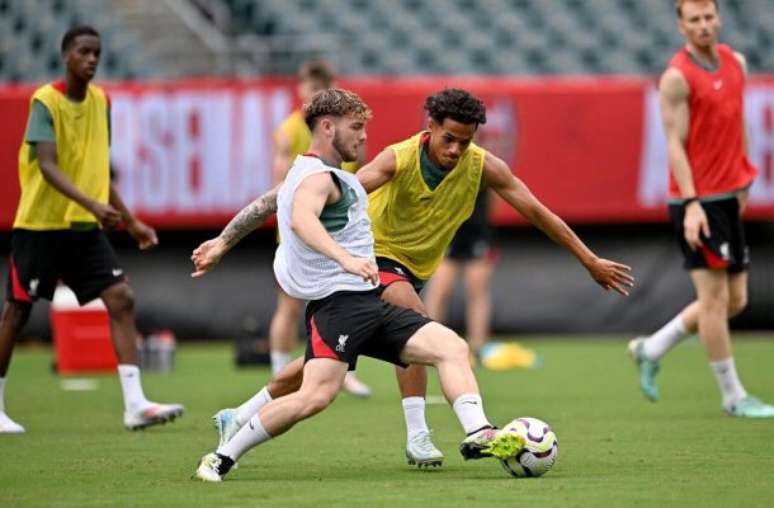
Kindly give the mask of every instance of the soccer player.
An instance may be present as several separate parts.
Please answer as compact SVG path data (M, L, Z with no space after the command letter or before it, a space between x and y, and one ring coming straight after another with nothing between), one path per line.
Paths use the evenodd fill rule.
M354 370L359 355L366 355L402 366L412 363L436 366L445 397L452 406L467 436L459 447L464 459L513 456L524 445L523 438L509 431L495 430L486 418L475 377L469 364L467 344L452 331L412 310L391 305L380 299L379 275L374 255L374 240L368 215L368 196L356 176L338 169L342 161L353 161L366 137L366 125L371 112L356 94L338 89L330 89L318 93L304 109L305 119L313 133L309 154L296 158L277 199L279 228L282 239L275 256L274 271L278 282L288 294L308 302L306 313L309 335L303 370L303 381L298 391L276 399L263 406L229 441L201 459L194 477L204 481L219 482L246 451L289 430L293 425L322 411L334 400L348 369ZM196 253L193 261L200 267Z
M482 101L464 90L447 89L427 98L425 106L429 116L427 130L389 147L357 172L356 176L371 197L369 204L383 299L392 304L412 309L423 315L427 314L419 292L440 263L455 231L471 215L481 180L520 213L575 256L603 288L626 294L633 281L628 266L597 257L562 220L539 202L503 161L472 142L478 126L486 121L485 107ZM432 443L425 417L426 370L421 365L396 369L407 428L406 454L410 464L431 465L442 463L443 455ZM217 238L206 241L194 251L195 276L201 276L215 266L229 249L276 210L276 188L243 209ZM223 443L261 407L273 398L293 392L301 385L303 363L300 358L291 363L257 394L236 409L225 409L214 417Z
M298 324L303 308L303 302L287 295L281 288L277 288L277 306L271 321L269 330L270 352L272 370L275 374L282 370L292 359L292 349L296 345L298 333ZM274 134L273 176L275 184L281 183L297 156L306 153L311 141L311 133L304 120L302 110L296 110L285 119ZM303 63L299 70L297 93L303 104L308 103L316 92L331 88L335 79L334 71L329 63L321 59L310 59ZM356 397L368 397L372 394L370 388L359 380L352 371L348 373L343 386L344 391ZM359 153L358 160L343 163L341 169L353 173L358 169L358 163L362 158Z
M667 140L671 173L669 213L684 256L684 266L689 272L697 297L674 318L651 336L634 338L627 347L638 366L641 390L649 400L656 401L659 395L655 380L661 358L687 334L698 332L721 391L723 409L730 415L741 417L774 417L774 407L763 403L747 393L737 374L731 347L728 320L746 307L749 256L741 217L749 188L757 172L746 157L746 137L743 113L743 92L746 75L745 57L717 41L721 23L718 4L715 0L683 0L676 2L678 26L686 41L686 46L675 54L660 81L660 103Z
M66 68L65 79L42 86L32 95L26 133L19 152L19 175L21 195L13 226L7 296L0 321L0 432L23 432L24 428L10 419L4 411L3 392L12 351L16 338L29 317L33 302L39 298L51 299L57 283L60 279L73 290L81 304L101 297L109 314L113 342L119 363L118 372L124 399L124 423L127 428L135 429L169 421L183 414L183 405L150 403L143 393L137 359L134 296L114 252L102 230L123 224L142 250L158 244L155 230L133 217L110 182L109 154L110 134L110 103L104 91L91 83L99 65L101 47L99 33L89 25L69 29L62 39L61 52Z

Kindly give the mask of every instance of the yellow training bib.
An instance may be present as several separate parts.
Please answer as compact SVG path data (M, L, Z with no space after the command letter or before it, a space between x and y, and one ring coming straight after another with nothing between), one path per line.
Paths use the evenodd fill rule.
M435 190L430 190L423 178L420 165L420 153L423 137L428 134L424 132L389 147L394 151L396 159L396 171L392 180L369 195L369 210L375 242L375 256L392 259L404 265L419 279L428 280L440 263L454 235L460 226L472 214L481 180L486 151L472 143L457 163L456 167L447 174Z
M104 92L98 87L89 84L85 100L75 103L66 97L62 87L48 84L35 91L30 101L30 109L34 100L40 101L47 109L52 117L56 143L58 166L65 175L83 194L101 203L108 204L110 184L108 101ZM34 230L52 230L69 229L73 222L98 222L94 215L49 185L42 176L38 159L34 154L34 147L23 140L18 158L21 193L13 227Z

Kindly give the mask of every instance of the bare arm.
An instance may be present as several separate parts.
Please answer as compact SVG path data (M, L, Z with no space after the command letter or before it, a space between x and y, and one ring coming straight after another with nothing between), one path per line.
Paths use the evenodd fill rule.
M375 284L378 282L377 268L374 263L367 259L353 257L332 238L325 228L320 220L320 215L326 203L331 203L340 199L341 193L329 173L319 173L305 178L296 190L293 198L291 220L290 226L296 235L311 248L334 260L347 271Z
M384 150L370 162L359 169L356 175L368 194L382 186L394 177L396 170L396 160L394 151L390 149Z
M114 184L111 181L109 198L109 202L120 214L129 234L137 241L140 249L144 250L158 245L158 238L155 230L143 222L135 218L123 201Z
M93 214L100 223L109 228L115 227L121 220L121 213L111 206L100 203L88 197L79 190L59 168L55 143L47 142L38 142L36 147L41 173L45 181L64 196L74 201Z
M600 258L593 253L577 236L567 224L538 200L521 180L514 176L505 162L487 152L484 164L484 181L504 200L532 224L540 229L551 239L572 253L590 273L593 279L605 289L613 289L624 295L628 294L626 287L633 287L633 279L628 266Z
M669 68L662 77L659 86L659 96L661 113L667 142L668 156L672 173L683 198L693 198L697 196L692 174L692 170L686 149L686 143L689 131L690 113L688 100L689 96L689 87L683 75L677 69ZM710 234L708 221L700 202L694 200L686 205L684 223L684 235L687 242L693 250L702 245L701 234L708 238Z
M212 269L229 250L243 238L262 224L270 216L276 212L277 206L277 196L280 186L278 185L243 208L227 225L218 237L206 241L194 250L191 257L196 268L191 277L200 277Z

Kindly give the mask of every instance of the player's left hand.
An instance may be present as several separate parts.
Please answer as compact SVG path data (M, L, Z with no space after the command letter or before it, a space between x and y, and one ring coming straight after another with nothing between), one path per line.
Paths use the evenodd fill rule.
M593 279L606 290L613 290L625 296L629 295L628 288L634 287L634 278L631 274L631 267L620 263L601 258L595 258L587 267Z
M158 244L158 238L155 230L146 224L136 219L135 219L127 224L127 231L138 243L140 249L145 250L154 247Z

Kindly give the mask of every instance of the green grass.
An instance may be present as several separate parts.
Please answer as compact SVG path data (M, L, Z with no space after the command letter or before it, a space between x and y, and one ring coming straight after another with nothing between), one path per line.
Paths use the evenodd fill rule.
M492 461L463 462L456 451L462 432L447 405L429 405L428 416L437 445L447 454L443 470L420 471L408 467L403 460L404 426L391 366L361 359L360 376L375 388L375 397L367 402L341 396L330 409L278 439L251 451L222 485L203 484L188 480L198 458L213 447L216 438L208 417L221 407L233 405L258 389L268 379L268 369L233 370L230 349L220 346L183 346L179 352L174 375L146 374L146 393L156 400L185 402L186 417L171 425L133 433L122 430L119 386L114 376L100 376L96 392L62 391L61 379L49 373L50 353L46 350L19 349L12 364L6 400L10 414L28 428L25 435L0 435L0 507L41 506L293 506L536 506L540 507L637 506L769 506L774 495L773 469L774 421L744 421L722 416L714 380L697 343L682 345L665 360L660 381L663 400L655 405L644 401L635 384L635 370L624 354L622 340L530 340L525 343L543 354L545 367L533 371L478 372L487 412L492 421L501 425L518 416L536 416L551 423L561 442L556 468L540 479L511 479ZM755 335L736 342L737 364L749 391L774 401L774 336ZM440 394L433 372L430 394Z

